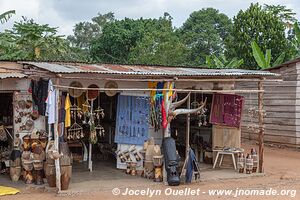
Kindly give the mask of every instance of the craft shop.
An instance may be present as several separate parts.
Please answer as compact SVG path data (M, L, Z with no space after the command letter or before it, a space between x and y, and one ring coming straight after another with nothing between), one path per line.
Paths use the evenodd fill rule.
M14 71L4 71L1 76L0 119L1 171L10 175L12 181L23 181L27 184L47 184L51 187L57 187L59 191L72 187L72 177L81 172L102 173L106 170L112 170L112 173L123 173L159 182L163 181L175 186L183 182L188 183L199 180L202 168L211 169L228 163L238 173L263 172L263 120L264 114L262 105L263 93L262 81L273 81L262 78L277 76L271 72L239 70L218 70L197 68L157 66L103 65L75 63L35 62L6 62L0 65L1 69L14 69ZM248 156L241 147L241 125L245 99L243 93L257 95L260 102L259 107L246 111L250 116L259 118L259 124L248 127L259 134L260 150L252 149ZM235 83L241 81L258 81L258 90L235 90Z

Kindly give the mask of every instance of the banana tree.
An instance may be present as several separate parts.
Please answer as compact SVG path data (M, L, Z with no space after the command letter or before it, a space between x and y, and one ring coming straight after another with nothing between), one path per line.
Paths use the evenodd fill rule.
M265 69L270 67L272 66L276 66L282 63L285 57L285 52L281 53L271 65L271 60L272 58L271 53L271 49L266 49L265 56L262 51L258 45L254 40L251 44L253 57L255 58L256 62L261 69Z
M297 55L295 56L299 57L300 55L300 28L298 22L295 22L294 25L294 29L295 37L293 42L292 43L296 50L297 50Z
M206 63L209 68L237 68L239 67L244 63L243 59L240 59L234 58L230 60L227 59L224 54L221 54L219 58L216 55L206 56Z
M2 24L8 21L12 16L13 15L15 14L15 10L10 10L5 12L1 14L0 15L0 23Z

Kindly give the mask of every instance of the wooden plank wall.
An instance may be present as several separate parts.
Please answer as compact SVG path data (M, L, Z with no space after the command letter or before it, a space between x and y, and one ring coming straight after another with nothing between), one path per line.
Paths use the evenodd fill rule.
M276 143L291 146L300 146L300 80L300 63L298 64L292 64L286 67L270 70L272 72L277 73L282 75L283 81L281 82L266 82L263 84L265 89L264 100L264 110L266 110L265 125L265 142ZM258 133L254 133L247 128L247 124L258 124L258 118L253 118L249 117L248 110L249 107L255 107L257 110L257 94L242 94L245 98L245 102L242 125L242 138L257 140ZM236 83L236 88L245 89L257 89L257 83L248 83Z

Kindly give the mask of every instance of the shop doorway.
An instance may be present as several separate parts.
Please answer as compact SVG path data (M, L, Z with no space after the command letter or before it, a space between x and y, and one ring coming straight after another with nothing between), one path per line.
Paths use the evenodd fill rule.
M213 94L205 93L192 93L190 99L191 97L191 103L190 107L195 108L199 107L201 102L204 102L207 98L207 102L205 108L205 112L200 114L194 114L190 115L190 139L189 143L195 154L197 161L201 164L201 168L211 168L213 160L212 145L212 124L209 123L210 119L211 109L212 104ZM181 158L181 164L182 166L184 161L186 150L186 139L185 135L186 131L186 115L178 115L171 123L171 135L176 141L176 147ZM183 99L187 94L178 94L178 99ZM179 108L187 108L186 103Z
M95 178L95 180L104 178L101 176L108 177L105 175L113 173L111 171L117 170L116 167L116 159L114 153L118 147L114 142L114 137L116 122L117 99L118 95L110 96L103 92L100 92L98 96L92 101L87 101L86 97L86 93L83 93L80 98L69 97L73 108L78 107L78 111L71 110L71 124L75 123L75 120L83 129L84 138L76 139L68 139L69 129L65 130L64 137L68 144L73 157L73 173L77 174L89 173L88 162L88 157L91 127L90 122L91 113L93 114L94 120L94 124L96 131L96 142L94 141L92 145L92 168L100 177L92 176L94 177L87 176L86 178L92 179ZM76 178L72 180L76 182ZM89 111L86 110L87 106ZM101 171L101 174L97 173ZM92 112L91 111L92 106Z
M12 139L13 133L13 93L0 93L0 151L5 157L1 156L0 165L0 172L1 174L6 173L6 167L8 167L9 156L9 152L8 154L4 153L10 151L10 147L12 143L13 137Z

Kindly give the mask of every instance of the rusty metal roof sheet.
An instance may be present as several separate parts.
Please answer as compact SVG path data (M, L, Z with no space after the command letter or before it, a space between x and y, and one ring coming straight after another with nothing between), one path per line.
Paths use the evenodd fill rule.
M27 75L20 73L11 72L7 73L0 73L0 79L13 78L25 78L26 76Z
M250 76L274 76L278 75L267 71L252 70L232 69L211 69L191 67L181 67L163 66L141 65L131 65L109 64L95 64L73 63L68 63L34 62L19 62L19 63L31 65L41 69L43 69L53 73L68 73L66 74L75 73L91 73L108 74L131 75L138 75L161 76L192 76L196 77L205 76L234 76L238 77L241 76L245 77Z
M14 62L1 62L0 65L0 79L13 78L22 78L27 77L27 75L23 73L22 67L23 66Z

